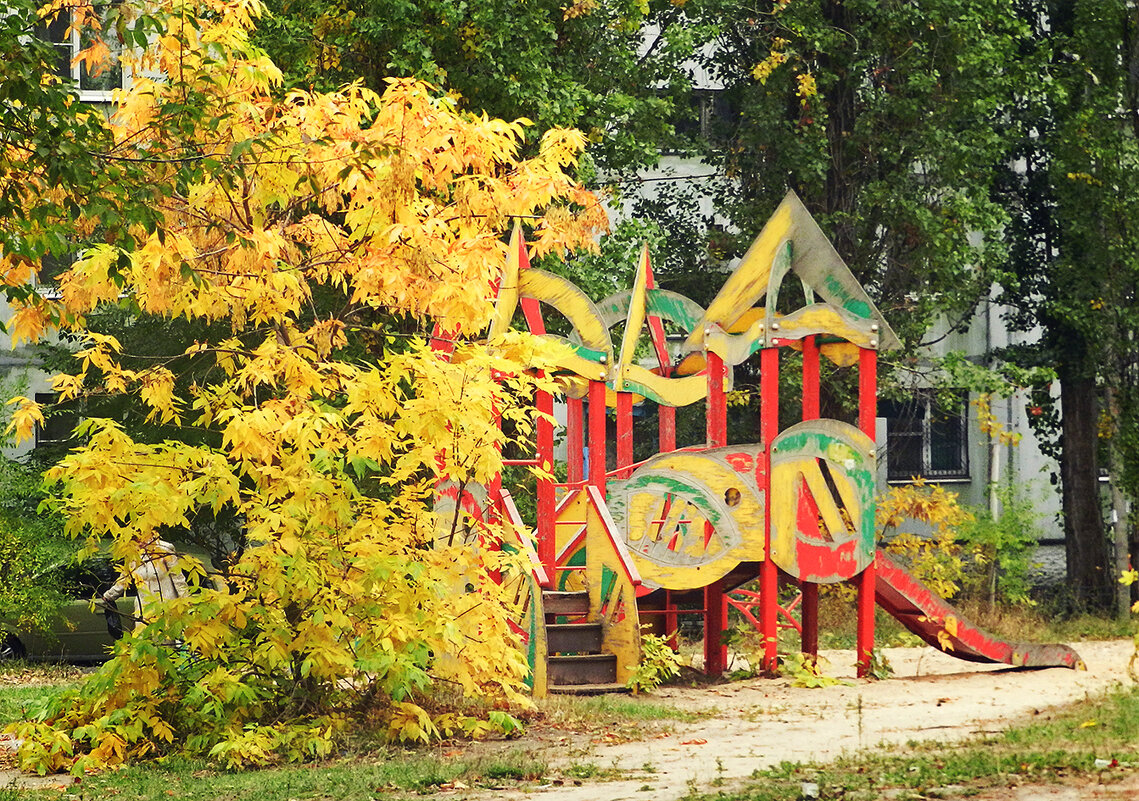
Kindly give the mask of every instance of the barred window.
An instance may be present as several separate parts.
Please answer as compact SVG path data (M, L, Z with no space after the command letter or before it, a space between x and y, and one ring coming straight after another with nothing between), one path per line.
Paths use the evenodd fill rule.
M924 478L932 480L965 479L969 477L967 427L967 393L959 390L943 391L922 390L904 401L881 401L879 414L887 420L887 478L891 481L907 481L913 478Z

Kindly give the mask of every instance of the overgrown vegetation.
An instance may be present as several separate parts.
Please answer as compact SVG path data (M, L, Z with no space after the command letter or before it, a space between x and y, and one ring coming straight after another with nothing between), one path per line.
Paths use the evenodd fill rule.
M670 644L671 637L642 632L641 643L641 660L626 685L635 693L651 692L667 681L677 676L680 671L679 657Z
M5 252L0 266L16 306L9 329L17 341L69 330L78 343L71 370L53 379L63 402L118 395L143 417L166 426L167 438L136 437L116 418L89 416L77 429L78 445L47 473L69 533L135 571L153 555L158 537L189 528L200 512L239 520L244 534L213 585L193 558L183 557L194 592L143 610L148 620L117 642L113 657L78 689L55 698L43 719L14 725L24 770L77 772L172 754L206 758L230 768L328 758L356 728L402 742L513 732L528 668L511 623L520 613L515 593L499 584L526 569L497 545L512 532L433 513L439 481L485 484L500 471L507 430L525 442L532 437L534 387L553 388L522 368L551 368L559 352L523 335L483 336L493 310L486 292L505 260L504 232L525 220L536 257L589 246L606 217L597 199L567 176L586 142L577 131L547 130L530 158L520 155L525 124L461 113L453 100L411 80L392 81L382 97L356 85L332 93L282 92L280 70L248 40L262 5L244 0L163 1L108 8L103 34L131 37L122 59L135 78L110 119L62 104L60 114L100 128L98 161L130 166L112 193L83 199L105 207L98 220L43 217L34 201L10 224L47 242L86 237L86 247L50 296L29 290L45 254ZM112 306L134 319L202 321L202 336L159 360L139 359L115 336L86 328L87 315ZM45 188L39 163L7 159L6 187L67 193L76 187ZM25 437L44 420L44 408L27 398L14 409L14 428ZM80 58L93 70L107 54L97 19L75 19L96 41ZM441 686L482 703L478 716L449 709ZM426 342L435 325L454 357L441 360Z
M63 535L63 519L44 506L47 495L42 485L41 473L46 465L36 459L16 460L0 454L0 554L0 617L21 629L48 627L67 598L60 588L42 580L41 575L45 570L69 557L76 549ZM5 406L0 409L0 448L6 449L13 443L6 430L11 418L11 406ZM0 381L0 397L7 398L26 392L26 382L22 380Z

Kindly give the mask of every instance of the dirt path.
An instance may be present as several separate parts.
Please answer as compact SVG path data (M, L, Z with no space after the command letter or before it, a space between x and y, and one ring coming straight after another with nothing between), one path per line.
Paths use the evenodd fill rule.
M523 745L546 758L556 768L592 763L600 769L615 769L627 777L601 784L587 780L580 786L550 785L527 791L495 791L494 799L561 801L675 801L694 788L707 792L735 785L756 770L788 761L826 760L860 749L917 740L949 741L1002 730L1014 722L1045 713L1050 707L1078 702L1130 681L1126 668L1134 645L1130 640L1076 644L1088 671L1061 669L1019 671L963 662L929 648L884 649L896 676L883 682L854 680L852 651L827 651L828 674L848 679L849 684L816 689L794 688L789 679L757 679L711 688L665 688L656 695L667 704L714 713L694 723L677 725L672 733L639 742L574 741L560 733L537 731L528 735ZM1082 794L1081 788L1062 788L1068 795L992 796L996 798L1055 798L1064 801L1134 797L1134 785L1126 795ZM481 797L466 790L462 797Z

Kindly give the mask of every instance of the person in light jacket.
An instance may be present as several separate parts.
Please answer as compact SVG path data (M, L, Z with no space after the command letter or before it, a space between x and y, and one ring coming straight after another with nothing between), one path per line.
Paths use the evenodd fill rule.
M185 596L190 592L184 576L178 565L178 555L171 543L157 538L143 548L142 560L138 566L128 570L128 576L122 578L103 594L103 602L113 609L116 602L133 584L138 590L142 618L137 622L141 626L155 602Z

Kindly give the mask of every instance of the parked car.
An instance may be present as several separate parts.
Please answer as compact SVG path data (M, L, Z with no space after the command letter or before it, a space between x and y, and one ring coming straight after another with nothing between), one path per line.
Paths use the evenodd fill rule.
M72 560L53 566L39 576L45 585L59 589L68 598L57 614L53 615L46 630L18 626L14 621L0 619L0 659L26 659L30 661L93 663L106 661L111 646L137 614L137 598L133 593L120 599L116 604L117 609L106 608L101 599L102 593L114 585L117 578L116 568L109 558L100 555L89 558L80 563Z

